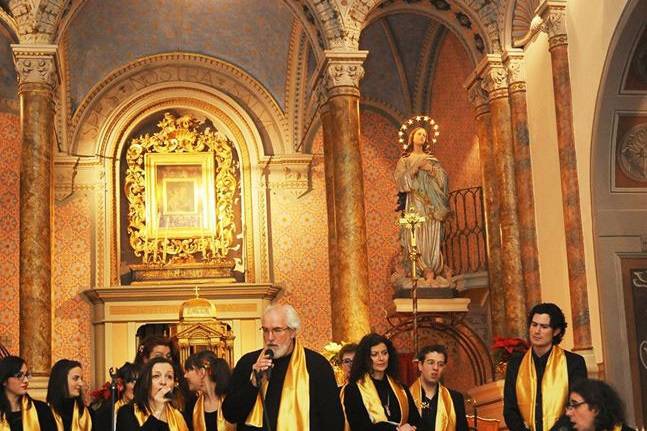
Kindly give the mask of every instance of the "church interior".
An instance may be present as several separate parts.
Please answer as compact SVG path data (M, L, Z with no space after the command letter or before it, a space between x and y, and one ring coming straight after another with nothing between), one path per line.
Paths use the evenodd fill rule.
M0 347L27 360L34 374L33 391L44 390L51 365L61 357L79 360L91 389L103 385L110 369L133 359L142 338L153 333L190 338L196 322L204 320L197 336L217 334L230 363L263 344L260 319L264 308L273 303L291 303L302 317L301 342L319 352L332 342L356 342L371 330L388 336L409 363L418 344L446 343L450 353L446 382L472 398L481 416L501 419L502 374L492 349L497 338L527 338L526 313L538 302L555 302L565 313L568 326L562 346L585 357L589 375L612 383L626 404L628 424L644 429L647 419L647 26L646 0L0 0ZM447 214L439 225L444 274L413 278L400 237L408 235L397 209L399 188L393 176L410 131L416 123L425 125L433 156L447 174Z

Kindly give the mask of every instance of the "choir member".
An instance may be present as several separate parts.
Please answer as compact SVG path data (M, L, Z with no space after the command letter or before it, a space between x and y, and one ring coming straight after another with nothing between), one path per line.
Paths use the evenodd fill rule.
M134 388L134 398L132 402L120 408L117 415L117 431L188 431L188 427L181 412L173 405L174 401L173 392L177 382L173 363L165 358L160 357L149 360L143 367Z
M358 346L351 370L350 381L344 390L344 407L348 423L353 431L376 431L387 430L410 431L415 430L420 422L420 417L413 399L408 389L399 382L397 353L391 341L381 335L373 333L363 337Z
M27 391L31 377L31 373L26 363L22 358L14 356L8 356L0 359L0 383L2 387L0 394L0 431L56 431L56 425L52 414L46 403L31 398Z

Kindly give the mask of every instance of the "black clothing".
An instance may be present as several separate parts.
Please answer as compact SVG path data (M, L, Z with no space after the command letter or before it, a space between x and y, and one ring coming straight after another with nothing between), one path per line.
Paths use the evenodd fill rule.
M563 415L558 421L549 431L574 431L575 429L567 416ZM620 431L638 431L630 427L623 423ZM604 431L612 431L613 427L609 430Z
M423 403L425 401L430 405L422 410L421 425L417 430L424 431L434 431L435 429L436 416L438 404L438 390L431 399L427 398L426 393L423 399ZM453 401L454 411L456 418L456 431L468 431L468 425L465 410L463 395L459 392L447 388Z
M512 357L507 366L504 390L504 417L506 424L511 431L525 431L529 429L525 426L523 417L520 411L517 403L516 388L516 381L523 354L519 354ZM537 376L537 390L535 410L535 420L536 424L535 431L543 431L542 393L541 382L550 353L550 351L539 358L533 351L533 359ZM577 354L564 350L566 357L567 368L569 384L569 392L572 385L575 381L587 377L586 365L583 357Z
M159 420L152 415L149 416L144 424L140 427L134 412L134 404L127 404L119 409L117 416L117 420L116 431L170 431L168 423Z
M77 398L65 398L62 407L62 411L58 412L63 422L64 431L70 431L71 429L74 410L76 407L76 402ZM91 419L93 416L91 410L86 408L82 410L83 414L91 414ZM94 420L92 429L94 430Z
M183 414L186 423L190 431L193 431L193 411L195 407L197 399L196 397L191 397L191 400L186 405ZM212 431L217 431L217 416L218 412L217 410L213 412L204 412L204 418L207 430Z
M44 402L32 399L31 401L36 409L37 416L41 431L56 431L56 424L54 418L48 405ZM8 414L6 419L9 424L11 431L23 431L22 418L22 410L17 412L12 412Z
M323 356L309 349L304 349L307 369L309 376L310 415L310 431L342 431L344 427L344 419L337 387L331 365ZM234 370L229 387L230 391L222 406L224 417L229 423L237 423L239 431L260 429L244 424L256 401L259 388L253 386L250 380L253 365L260 355L261 349L244 355L238 362ZM278 431L276 427L283 384L291 355L274 360L270 379L265 397L265 403L272 431Z
M395 430L398 426L385 422L381 422L373 424L369 415L365 407L357 383L346 384L344 396L344 406L348 422L352 431L390 431ZM402 415L396 395L386 379L380 380L372 379L385 411L388 421L396 423L400 422ZM414 426L419 427L421 423L421 419L414 401L408 389L404 387L407 397L409 405L409 415L406 422Z

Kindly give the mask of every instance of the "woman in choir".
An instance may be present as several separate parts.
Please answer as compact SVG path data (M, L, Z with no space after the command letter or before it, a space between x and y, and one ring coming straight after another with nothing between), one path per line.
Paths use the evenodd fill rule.
M191 395L187 384L184 378L184 374L181 366L179 351L175 342L172 338L154 335L145 338L139 348L135 360L135 365L140 369L149 361L154 358L162 357L168 359L173 364L176 377L179 383L179 390L174 392L175 402L179 409L184 411L186 403L191 401Z
M117 416L117 431L189 431L181 412L174 405L173 391L177 382L173 363L164 357L150 359L143 368L135 385L133 401L119 409Z
M137 380L138 370L133 363L126 362L117 370L116 375L118 390L118 394L114 409L115 421L116 415L119 409L130 402L134 397L134 387ZM110 402L104 402L94 415L94 431L113 431L109 428L111 424L110 417L112 410Z
M566 415L571 423L572 429L579 431L633 431L633 429L626 425L623 402L615 390L609 385L603 381L591 379L582 379L577 381L572 385L566 406Z
M85 405L83 399L83 388L85 384L83 380L81 364L77 361L65 359L62 359L54 364L50 373L46 399L49 405L55 420L58 431L92 431L92 420L89 409Z
M191 391L198 394L192 403L188 404L184 413L187 424L194 431L211 431L236 430L235 425L226 422L222 413L221 405L227 390L231 376L231 371L227 362L210 351L203 351L191 355L185 362L184 366L185 372L184 376Z
M378 431L385 430L412 431L419 425L420 417L412 397L407 388L399 382L397 353L391 341L381 335L373 333L363 337L358 346L352 365L349 384L345 386L343 404L348 423L353 431Z
M27 392L31 374L26 363L22 358L14 356L8 356L0 359L0 382L2 386L0 393L0 431L56 431L56 425L51 412L46 403L31 398Z

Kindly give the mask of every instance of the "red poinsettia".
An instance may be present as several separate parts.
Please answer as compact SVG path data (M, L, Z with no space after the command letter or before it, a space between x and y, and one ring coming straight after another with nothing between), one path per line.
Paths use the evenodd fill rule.
M507 362L515 352L525 353L529 347L525 339L517 338L505 338L496 336L492 346L493 350L493 355L496 362Z
M111 382L105 382L102 386L94 390L89 393L91 401L91 405L97 408L104 402L111 399L111 388L110 390ZM119 380L117 386L117 392L118 398L123 391L123 386Z

